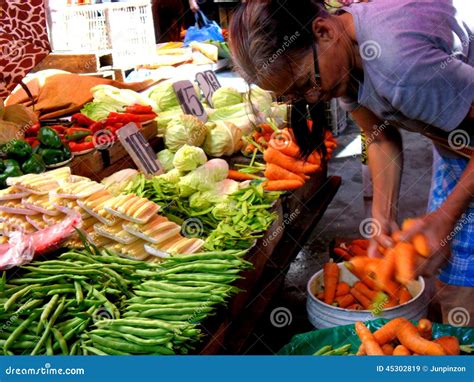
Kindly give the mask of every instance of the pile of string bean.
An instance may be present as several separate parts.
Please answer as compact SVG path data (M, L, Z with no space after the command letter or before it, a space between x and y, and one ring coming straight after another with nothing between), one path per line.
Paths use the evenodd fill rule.
M163 354L188 353L202 337L198 324L214 312L217 306L225 303L230 296L239 290L230 284L238 278L238 272L252 265L243 259L244 251L207 252L193 255L182 255L168 259L163 264L153 264L121 258L86 244L86 250L63 253L56 260L37 261L20 268L18 272L7 279L5 272L0 287L0 318L4 323L0 330L0 347L4 354L69 354L123 355L128 354Z

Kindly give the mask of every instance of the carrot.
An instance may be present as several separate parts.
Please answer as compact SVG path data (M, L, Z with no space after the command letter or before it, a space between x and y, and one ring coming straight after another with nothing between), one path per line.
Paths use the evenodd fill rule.
M441 345L447 355L460 355L460 346L458 338L454 336L445 336L435 339L433 342L437 344Z
M391 236L393 240L393 241L398 242L402 241L401 239L402 231L396 230L398 231L394 231Z
M412 354L408 348L403 345L399 345L394 348L392 355L395 356L408 356Z
M297 189L303 186L305 184L301 181L293 180L269 180L264 183L264 187L266 191L285 191Z
M385 256L379 268L375 272L377 285L378 285L380 289L384 290L391 295L393 291L387 290L387 285L388 287L395 276L396 264L396 257L397 255L393 248L388 248L386 251Z
M443 348L440 344L424 339L419 333L416 327L411 323L411 322L407 321L397 329L397 336L401 344L408 348L412 352L423 355L444 355L446 354Z
M324 279L325 303L332 304L334 301L337 285L339 281L339 268L337 264L333 262L329 262L324 265Z
M356 289L369 299L372 301L377 300L375 299L379 298L381 292L374 291L370 289L364 284L361 282L356 282L353 287L354 288Z
M394 250L396 253L396 278L399 283L407 285L411 281L415 279L416 269L416 252L412 244L407 243L403 242L398 242L394 248Z
M239 171L235 170L229 170L228 177L230 179L232 179L238 181L242 181L251 180L260 179L258 176L250 174L243 173Z
M315 151L307 158L307 162L311 164L316 165L319 167L321 163L321 158L320 154L316 151Z
M320 300L324 300L324 292L324 291L317 294L316 298Z
M371 304L371 300L369 299L359 291L357 289L353 288L352 288L350 292L354 297L366 310L370 309Z
M363 308L360 304L356 303L355 303L351 305L346 308L346 309L351 310L363 310Z
M345 308L355 303L355 301L354 297L350 294L346 294L346 295L335 297L335 301L338 305L338 307L343 308Z
M253 132L252 136L255 141L257 141L262 137L262 133L261 132L256 130L256 131Z
M266 168L264 175L267 179L272 180L295 180L303 182L305 180L298 175L279 166L275 164L271 163L267 163Z
M370 241L366 239L354 239L351 244L358 246L367 251L369 247Z
M386 251L386 248L382 246L378 245L377 248L377 250L380 254L385 255Z
M384 353L384 355L392 355L394 350L394 347L390 344L384 344L381 348Z
M339 247L340 248L334 248L333 253L334 251L334 254L344 259L345 260L349 260L353 257L352 256L349 252L344 249Z
M361 247L357 245L351 244L348 248L350 252L351 252L353 256L367 256L367 250L366 250Z
M432 340L432 323L430 320L426 319L420 319L417 325L418 332L419 332L422 337L428 340Z
M414 245L415 249L418 253L419 254L424 257L429 257L431 253L430 249L429 244L426 238L423 234L416 234L412 239L413 247Z
M345 263L345 264L349 271L359 278L360 279L362 279L366 274L366 270L365 270L368 263L370 263L371 259L369 257L365 256L356 256L358 257L353 257L350 261Z
M394 297L389 296L388 300L383 304L383 309L386 309L394 307L400 304L398 302Z
M244 155L248 155L252 153L256 150L256 148L253 144L249 144L244 148L243 153Z
M362 322L356 322L355 326L356 332L364 346L366 354L370 356L371 355L384 355L383 351L371 332Z
M275 136L269 141L269 146L279 151L284 154L294 158L299 158L301 154L299 146L286 134L282 133Z
M356 356L363 356L367 355L365 351L365 348L363 344L362 343L359 347L358 352L357 350Z
M406 288L407 287L401 287L400 290L398 298L399 300L399 304L403 304L411 300L412 299L412 295L410 293Z
M257 126L262 134L268 133L269 134L273 134L275 131L270 124L267 124L263 123L259 125Z
M264 153L264 160L268 163L273 163L288 170L292 172L299 173L310 174L315 172L319 170L319 166L313 164L307 163L301 160L296 160L296 159L286 155L275 149L270 146Z
M374 279L373 279L367 275L363 277L362 276L361 282L365 284L368 287L373 290L380 290L377 285Z
M349 293L350 293L350 285L345 282L339 282L336 289L336 293L335 295L336 297L345 295Z
M401 231L406 231L410 230L413 226L416 220L408 218L403 221L401 229L403 230Z
M379 344L382 345L391 342L397 338L397 332L398 328L408 322L405 318L395 318L387 323L378 330L374 332L374 337Z

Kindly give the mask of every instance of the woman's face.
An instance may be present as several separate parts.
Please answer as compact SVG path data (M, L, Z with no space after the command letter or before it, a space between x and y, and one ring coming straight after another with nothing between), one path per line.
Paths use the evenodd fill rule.
M263 79L260 86L281 95L298 98L304 97L308 102L313 103L319 100L327 101L332 98L346 95L351 81L351 66L350 49L341 35L334 30L328 31L327 27L321 35L317 37L317 45L318 67L320 74L320 80L316 79L314 54L311 48L304 54L296 54L291 57L280 57L278 64L278 70L270 71L270 75Z

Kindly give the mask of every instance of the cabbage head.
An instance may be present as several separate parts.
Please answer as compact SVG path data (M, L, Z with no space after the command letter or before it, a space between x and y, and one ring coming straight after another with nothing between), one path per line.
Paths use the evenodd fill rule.
M208 130L203 147L204 150L208 155L213 157L230 156L242 148L242 131L231 122L217 121L216 122L207 124Z
M174 156L173 162L173 166L178 170L184 172L189 172L206 163L207 159L205 152L201 148L193 146L185 145L178 150Z
M173 161L175 154L168 149L164 149L157 154L157 158L163 167L166 173L174 168Z
M217 109L220 108L234 105L239 104L243 102L243 98L241 94L234 88L230 87L222 87L217 89L212 96L212 101L213 107Z
M178 118L173 120L169 123L164 136L165 146L173 152L178 151L183 146L187 144L193 146L201 146L206 138L207 129L202 121L200 121L197 117L189 115L182 115Z

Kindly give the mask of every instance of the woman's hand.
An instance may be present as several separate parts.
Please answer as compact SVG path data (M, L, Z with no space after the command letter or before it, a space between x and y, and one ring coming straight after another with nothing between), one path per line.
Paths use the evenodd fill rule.
M189 0L189 4L190 8L192 11L192 12L196 12L200 10L199 6L197 2L197 0Z
M409 229L402 232L400 240L409 241L417 234L422 234L427 240L430 252L430 256L422 261L418 269L420 275L431 276L436 275L441 267L448 261L450 254L450 243L455 233L454 228L456 223L440 209L424 216L414 219Z
M385 248L389 248L394 246L394 242L391 236L394 232L399 230L397 223L393 220L381 218L374 218L373 221L375 235L371 238L369 247L368 252L369 257L380 257L383 255L378 251L379 246Z

